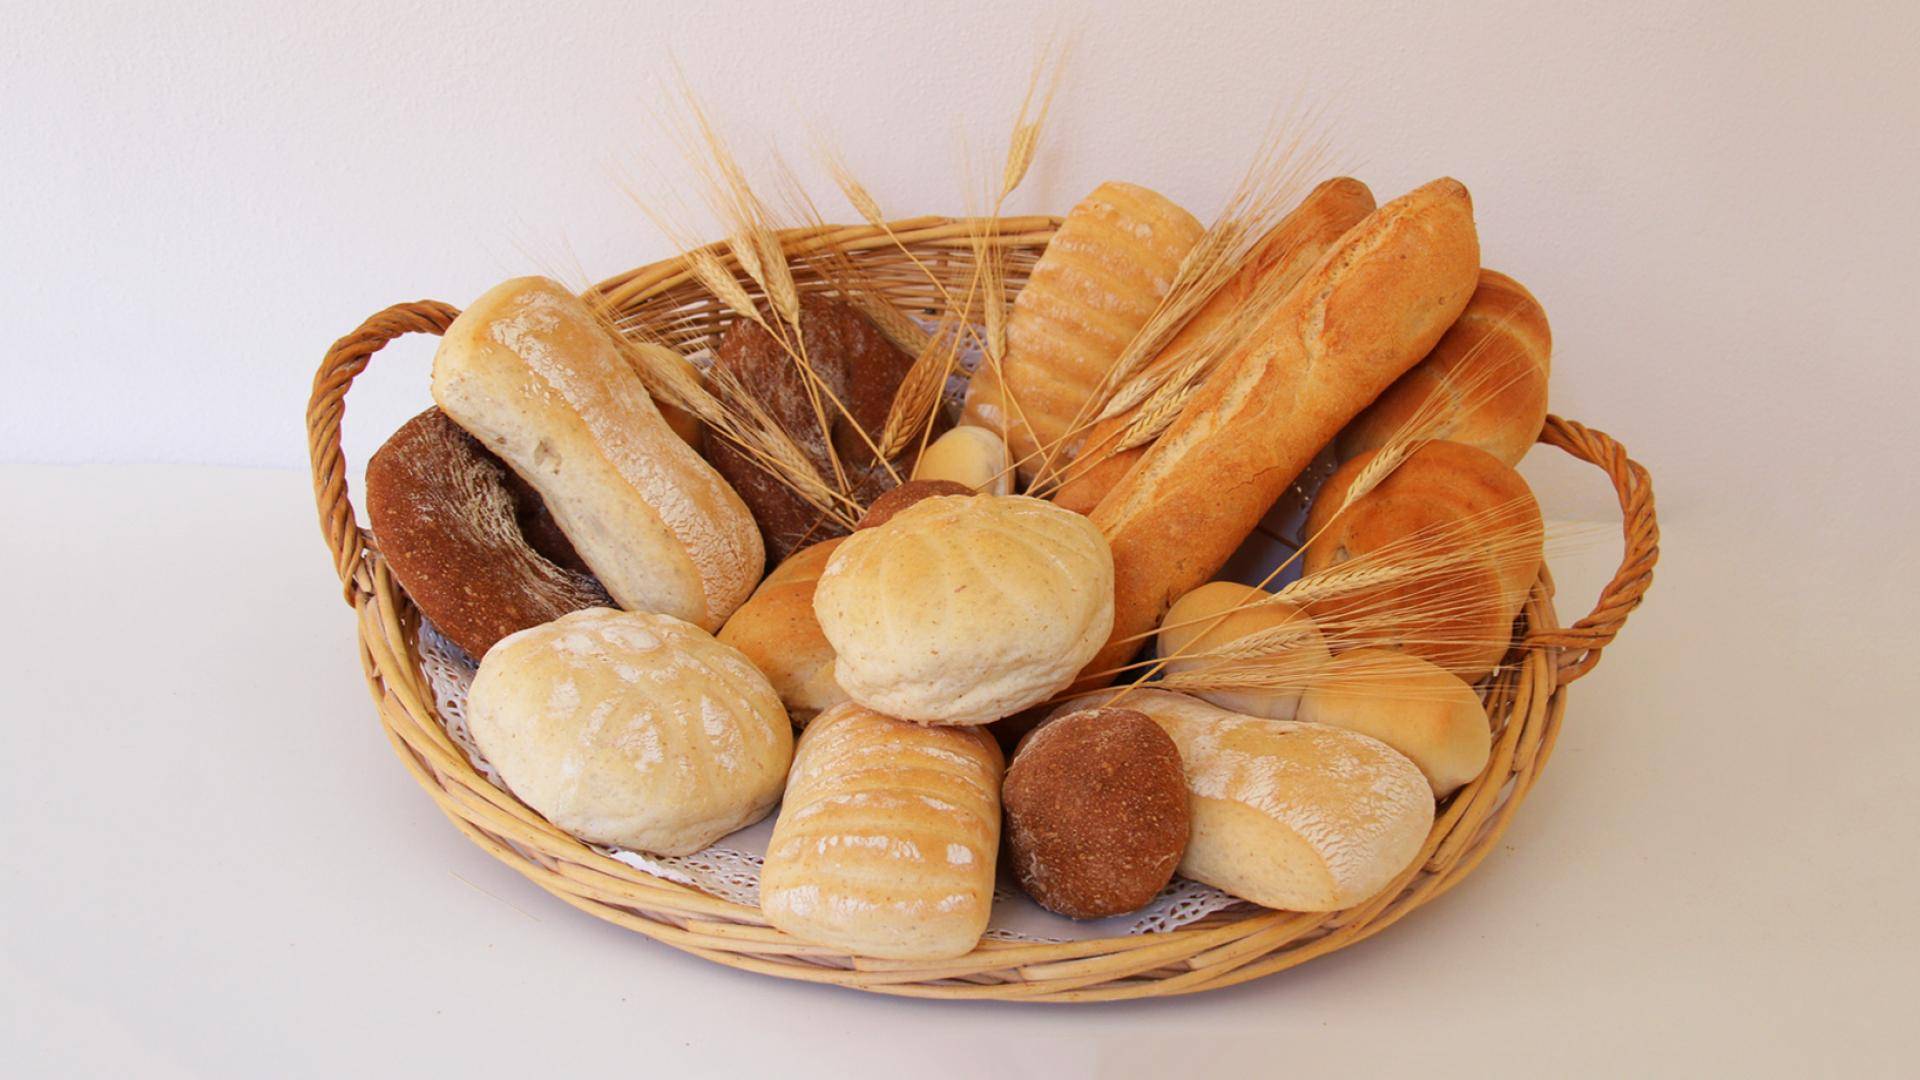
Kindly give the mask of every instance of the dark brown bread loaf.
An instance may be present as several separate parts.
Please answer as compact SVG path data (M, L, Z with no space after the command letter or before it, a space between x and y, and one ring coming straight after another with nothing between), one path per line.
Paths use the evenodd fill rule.
M836 454L857 499L866 504L893 485L893 477L877 461L869 442L879 438L896 391L914 361L855 309L841 301L811 297L802 301L799 323L801 351L826 390L846 408L843 413L825 393L818 394L819 411L795 359L767 329L747 319L736 321L715 347L715 367L733 376L786 432L825 481L836 482L832 456ZM800 547L846 532L738 448L712 437L706 447L708 458L747 503L763 532L770 566ZM905 462L894 463L901 477L911 473Z
M969 496L977 494L971 487L953 481L939 480L910 480L882 494L871 503L857 525L857 529L870 529L883 524L904 509L924 499L941 496Z
M1126 708L1099 708L1065 715L1033 731L1024 741L1007 772L1003 786L1003 803L1011 865L1021 886L1044 908L1075 918L1100 918L1137 910L1152 900L1170 879L1185 853L1189 832L1188 794L1180 755L1172 739L1145 714Z
M404 424L371 458L367 470L367 512L380 549L396 578L420 610L450 640L477 660L503 637L583 608L612 605L612 601L592 575L577 567L578 559L539 499L497 459L435 407Z

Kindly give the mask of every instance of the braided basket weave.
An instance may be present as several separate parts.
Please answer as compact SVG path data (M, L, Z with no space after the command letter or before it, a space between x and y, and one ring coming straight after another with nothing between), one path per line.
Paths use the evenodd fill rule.
M399 758L458 828L486 851L576 908L696 955L748 971L892 994L937 998L1083 1002L1181 994L1233 985L1288 968L1374 935L1460 882L1493 848L1548 762L1566 708L1566 685L1591 670L1649 586L1659 544L1649 474L1607 435L1550 415L1539 440L1605 471L1617 493L1624 520L1624 559L1590 614L1565 628L1555 620L1552 580L1544 566L1518 624L1525 643L1482 689L1496 741L1485 773L1443 802L1420 856L1380 894L1358 907L1331 913L1292 913L1237 906L1168 932L1054 943L985 940L964 957L933 962L872 959L801 941L767 925L758 911L649 874L597 853L486 780L443 730L416 646L418 615L353 513L341 445L344 398L353 380L388 341L409 333L442 334L458 313L446 304L423 301L391 306L333 345L317 373L306 417L314 487L325 537L358 623L363 669L383 726ZM882 229L864 226L787 230L780 238L802 290L826 289L819 265L829 248L855 260L903 311L935 311L941 302L926 272L964 293L973 262L964 221L927 217L892 223L911 260ZM712 342L731 317L674 259L632 271L594 287L618 314L675 327L672 343L691 353ZM1060 221L1055 217L1002 218L995 241L1006 253L1008 295L1018 288ZM734 268L724 244L713 252Z

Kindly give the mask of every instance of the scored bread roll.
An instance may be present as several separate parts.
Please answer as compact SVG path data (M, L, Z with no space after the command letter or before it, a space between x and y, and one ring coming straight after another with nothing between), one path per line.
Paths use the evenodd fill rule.
M1178 873L1266 907L1293 911L1331 911L1352 907L1378 894L1416 858L1432 825L1435 807L1428 781L1411 761L1377 740L1338 728L1245 716L1175 692L1133 688L1116 704L1144 713L1164 729L1179 749L1191 798L1191 834ZM1109 692L1068 702L1048 721L1113 696Z
M1184 362L1196 348L1229 348L1237 344L1232 326L1237 322L1251 331L1259 315L1240 309L1260 298L1284 299L1331 245L1376 208L1373 195L1363 182L1342 176L1323 182L1263 237L1241 269L1181 328L1146 370ZM1054 503L1088 514L1147 450L1148 444L1122 449L1113 449L1126 430L1139 416L1139 405L1094 424L1086 434L1082 448L1064 472L1068 479L1052 496Z
M665 421L609 334L582 301L549 279L530 277L510 280L485 293L449 326L433 361L432 392L441 409L534 487L577 550L616 602L626 609L669 614L710 630L717 629L758 583L765 559L758 529L738 495Z
M689 854L764 816L779 798L792 752L792 728L772 688L746 657L691 624L669 616L600 608L578 611L503 639L485 656L470 688L466 713L476 746L520 800L581 840L667 855Z
M1301 557L1305 574L1320 574L1391 545L1381 565L1432 566L1415 576L1334 594L1309 604L1310 611L1338 648L1364 644L1392 646L1441 666L1471 684L1496 666L1511 646L1513 624L1540 570L1544 533L1540 509L1522 476L1486 452L1460 443L1437 441L1421 445L1371 490L1342 509L1352 485L1378 452L1369 451L1340 466L1320 487L1303 530L1311 538Z
M717 636L719 641L741 651L769 680L794 723L803 726L820 712L848 699L833 676L834 654L813 613L813 599L817 581L833 551L844 538L833 538L795 552L771 572L744 605L734 612Z
M1005 495L1013 493L1013 472L1008 466L1006 447L998 433L984 427L962 424L951 429L928 445L916 463L912 480L943 480L961 484L979 493Z
M1221 707L1246 714L1284 720L1294 720L1308 677L1324 668L1331 658L1328 648L1314 621L1292 604L1276 600L1265 590L1221 580L1192 590L1171 606L1156 638L1159 657L1166 658L1165 675L1201 681L1210 676L1230 682L1233 675L1271 674L1278 687L1234 689L1187 686L1183 690ZM1219 652L1251 635L1271 632L1276 641L1256 657L1220 656Z
M1456 181L1442 178L1382 206L1341 238L1282 303L1253 343L1221 362L1173 424L1095 509L1091 518L1112 545L1117 579L1113 637L1089 665L1084 685L1102 685L1158 624L1172 600L1213 577L1296 476L1351 417L1429 350L1462 309L1477 277L1479 251L1468 191Z
M1446 395L1447 404L1433 437L1475 446L1510 466L1517 464L1537 439L1546 417L1551 357L1551 331L1543 308L1527 289L1509 276L1482 268L1477 288L1464 311L1425 359L1398 380L1343 431L1337 442L1340 458L1347 459L1387 443L1434 394Z
M879 527L857 531L834 551L818 583L813 603L822 630L836 652L835 677L852 700L890 715L928 723L983 724L1010 715L1059 691L1107 636L1112 617L1113 578L1106 544L1086 518L1029 497L976 495L927 498L906 508Z
M935 959L964 955L978 943L991 911L1000 826L1001 750L981 729L919 726L847 702L819 715L801 737L760 878L761 910L770 924L806 941L888 959Z
M1360 648L1343 653L1320 673L1299 703L1299 721L1336 727L1376 738L1410 759L1427 778L1436 797L1444 797L1477 777L1486 766L1491 750L1491 728L1485 709L1471 687L1455 676L1419 658L1390 649Z
M998 372L985 365L972 376L961 422L1004 432L1022 479L1034 476L1045 452L1059 448L1058 460L1066 461L1070 428L1093 391L1170 290L1184 257L1205 232L1195 217L1158 193L1129 183L1107 181L1071 209L1016 296L1006 327L1006 354Z

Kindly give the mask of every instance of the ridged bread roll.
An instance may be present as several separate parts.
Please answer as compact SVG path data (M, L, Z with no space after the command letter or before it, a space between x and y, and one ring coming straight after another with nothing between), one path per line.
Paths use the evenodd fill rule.
M998 433L983 427L962 424L955 427L931 442L916 462L912 480L943 480L961 484L979 493L1002 495L1012 494L1014 474L1008 466L1006 447Z
M1352 907L1378 894L1416 858L1432 825L1435 807L1429 783L1414 764L1378 740L1337 728L1244 716L1181 694L1143 688L1128 692L1118 705L1145 713L1168 733L1180 750L1191 798L1191 835L1178 873L1271 909L1330 912ZM1102 701L1111 694L1091 696L1063 706L1058 715Z
M804 726L817 713L849 699L833 676L834 654L813 613L813 598L817 582L829 558L843 538L833 538L795 552L771 572L745 604L733 613L718 635L719 641L741 651L769 680L794 723Z
M485 293L448 327L433 362L432 392L441 409L534 487L596 577L623 609L671 614L711 631L745 600L759 580L765 558L758 527L735 491L666 422L607 332L580 299L549 279L530 277L507 281Z
M1459 678L1419 658L1391 649L1361 648L1345 652L1329 664L1313 682L1299 704L1299 721L1336 727L1376 738L1410 759L1427 778L1436 797L1444 797L1479 776L1490 758L1492 726L1477 693Z
M667 855L690 854L765 816L779 798L792 752L792 728L771 686L744 656L693 625L669 616L593 608L503 638L486 656L469 690L467 717L476 745L520 800L581 840Z
M760 877L761 910L770 924L806 941L838 947L860 955L894 959L938 959L963 955L975 947L990 918L1000 827L1001 752L992 738L980 729L920 726L847 703L820 714L802 735Z
M1318 574L1416 534L1436 538L1413 558L1431 559L1444 549L1450 552L1433 572L1315 601L1309 608L1321 627L1345 642L1396 647L1436 664L1471 684L1495 667L1511 646L1512 626L1539 572L1545 533L1539 507L1522 476L1486 452L1460 443L1439 441L1423 444L1373 489L1336 514L1354 482L1378 452L1369 451L1340 466L1318 490L1303 533L1314 538L1301 555L1305 573Z
M853 700L888 715L929 723L984 724L1012 714L1061 690L1108 636L1113 606L1112 566L1105 542L1087 519L1035 498L978 495L927 498L910 506L879 527L857 531L834 551L815 591L815 614L836 655L835 677Z
M1552 344L1550 328L1543 308L1527 289L1509 276L1482 268L1477 288L1466 308L1431 353L1350 423L1337 442L1342 459L1383 446L1434 393L1446 394L1453 402L1434 437L1478 447L1509 466L1517 464L1537 439L1547 413Z
M1195 347L1232 346L1218 336L1233 333L1227 326L1248 316L1240 309L1260 295L1282 300L1339 238L1376 208L1371 189L1356 179L1341 177L1323 182L1263 237L1244 265L1174 336L1145 371L1184 361ZM1088 514L1146 452L1149 444L1118 450L1112 449L1139 414L1138 406L1092 425L1086 434L1081 449L1064 473L1069 478L1052 496L1054 503Z
M1231 581L1210 582L1184 595L1169 610L1156 639L1159 657L1168 658L1164 674L1197 679L1212 676L1228 680L1236 674L1271 674L1282 684L1276 688L1214 689L1187 687L1185 691L1228 710L1275 719L1294 720L1308 678L1326 667L1331 657L1322 635L1308 614L1260 589ZM1271 632L1278 638L1272 648L1253 658L1222 657L1218 652L1252 635Z
M1181 262L1205 231L1198 219L1158 193L1130 183L1108 182L1100 185L1069 212L1017 295L1006 326L1007 350L999 377L985 366L973 375L961 422L1005 432L1022 478L1032 477L1042 461L1036 450L1060 443L1092 392L1170 290ZM1064 446L1058 460L1068 460Z
M1089 663L1089 686L1137 652L1138 640L1156 628L1172 600L1212 578L1292 481L1355 414L1428 352L1463 308L1478 277L1479 250L1468 192L1457 181L1436 180L1379 208L1342 237L1283 302L1254 343L1220 363L1167 431L1090 515L1112 545L1116 574L1115 623L1111 642Z

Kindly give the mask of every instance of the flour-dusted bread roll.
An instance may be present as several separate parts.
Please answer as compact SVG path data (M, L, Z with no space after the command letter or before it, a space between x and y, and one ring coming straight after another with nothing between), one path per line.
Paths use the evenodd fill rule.
M981 724L1000 719L1048 697L1066 685L1109 634L1113 603L1112 565L1105 542L1085 518L1032 497L976 495L928 498L909 507L880 527L856 531L833 553L815 591L815 613L836 654L835 677L854 701L892 716L930 723Z
M1550 328L1543 308L1527 289L1509 276L1482 268L1478 287L1461 315L1425 359L1398 380L1343 431L1336 446L1342 459L1383 446L1436 393L1449 403L1435 437L1479 447L1509 466L1517 464L1537 439L1547 413L1552 344Z
M848 699L833 677L833 648L822 633L812 607L816 584L829 558L843 538L833 538L795 552L771 572L745 604L735 611L717 636L719 641L740 650L770 681L794 723L804 725L823 710Z
M1234 713L1181 694L1143 688L1128 692L1118 705L1145 713L1170 735L1180 751L1191 798L1191 836L1179 873L1271 909L1326 912L1351 907L1378 894L1417 857L1434 820L1434 800L1427 780L1413 763L1375 738L1319 725L1265 719ZM1067 703L1057 716L1113 696L1110 692Z
M577 612L502 639L484 658L469 692L467 716L476 744L518 798L569 833L590 842L670 855L689 854L764 816L779 798L792 752L792 728L773 688L740 652L718 642L700 628L669 616L599 608Z
M551 280L533 277L510 280L485 293L448 328L434 360L432 390L442 410L532 485L607 591L625 609L669 614L713 631L751 593L762 572L764 555L758 528L736 493L665 421L611 337L582 301Z
M802 735L760 879L761 908L770 924L805 940L867 956L898 959L936 959L964 955L976 945L990 917L1000 826L999 791L1004 763L996 742L981 729L923 726L887 717L850 702L821 713Z
M1229 684L1239 676L1271 675L1278 684L1272 688L1207 687L1198 681L1186 691L1229 710L1276 719L1293 720L1309 676L1325 667L1331 657L1323 637L1312 619L1293 605L1274 599L1264 590L1233 582L1218 580L1187 593L1170 608L1157 636L1158 655L1168 661L1163 671L1169 676L1200 680L1212 678ZM1235 656L1228 650L1237 643L1254 648L1248 637L1257 634L1272 641L1271 647L1261 646L1258 656Z
M1313 682L1299 705L1298 720L1354 731L1378 739L1412 760L1427 778L1436 796L1444 797L1478 776L1485 767L1491 750L1491 726L1479 696L1459 678L1419 658L1390 649L1362 648L1347 651L1328 665Z
M931 442L916 462L912 478L916 480L943 480L961 484L979 493L1004 495L1013 493L1013 472L1008 466L1006 446L997 432L983 427L963 424L955 427Z
M1183 259L1204 233L1204 227L1188 212L1151 190L1128 183L1110 182L1101 185L1070 211L1016 297L1006 328L1007 350L1000 378L984 366L971 380L962 422L1005 432L1023 478L1031 478L1042 462L1035 450L1075 441L1066 437L1083 405L1171 288ZM1067 446L1057 460L1067 461Z
M1372 490L1341 510L1352 485L1378 453L1372 450L1341 465L1318 490L1303 532L1313 538L1301 556L1305 573L1318 574L1370 555L1384 567L1414 565L1414 557L1440 561L1432 571L1313 601L1309 609L1338 649L1364 644L1395 647L1432 662L1471 683L1497 666L1511 645L1512 626L1537 576L1543 555L1544 529L1539 507L1522 476L1486 452L1460 443L1437 441L1422 445Z

